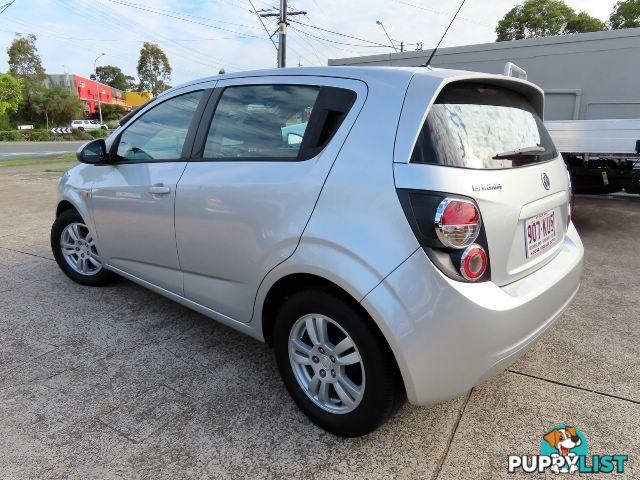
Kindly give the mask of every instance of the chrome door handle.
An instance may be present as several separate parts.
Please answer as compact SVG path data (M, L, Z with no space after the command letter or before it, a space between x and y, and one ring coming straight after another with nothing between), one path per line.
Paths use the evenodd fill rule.
M149 190L150 193L156 195L160 195L169 194L171 190L171 188L167 186L165 186L161 184L157 184L150 187Z

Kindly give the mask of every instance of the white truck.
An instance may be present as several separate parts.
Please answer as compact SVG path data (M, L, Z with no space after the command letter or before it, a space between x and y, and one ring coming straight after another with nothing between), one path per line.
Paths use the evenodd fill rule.
M583 120L545 121L545 124L557 147L561 151L573 178L574 190L578 193L613 193L623 189L629 193L640 194L640 119L604 119L600 120Z

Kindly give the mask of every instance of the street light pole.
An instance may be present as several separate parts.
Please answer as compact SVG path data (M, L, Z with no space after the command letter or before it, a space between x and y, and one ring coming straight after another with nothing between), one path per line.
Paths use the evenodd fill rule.
M377 20L376 23L377 24L381 26L384 32L391 44L391 45L396 52L398 52L398 50L394 44L393 41L387 32L383 24L380 20Z
M99 119L100 123L101 125L103 121L102 116L101 105L101 101L99 85L97 74L97 61L103 56L105 56L105 53L101 53L94 61L94 74L96 78L95 80L96 86L96 90L98 98Z

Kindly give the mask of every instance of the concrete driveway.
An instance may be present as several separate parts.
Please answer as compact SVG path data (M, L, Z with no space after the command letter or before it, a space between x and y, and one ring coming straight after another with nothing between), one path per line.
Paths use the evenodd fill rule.
M384 427L365 438L346 440L327 434L310 423L293 404L279 379L272 352L261 344L125 280L107 288L93 289L72 284L58 269L49 250L48 239L58 175L44 173L38 167L2 168L0 174L0 478L101 478L179 479L183 478L452 479L540 478L534 474L507 475L507 455L538 455L542 434L557 423L576 424L588 438L589 454L628 454L624 478L640 478L640 255L640 201L581 197L574 216L586 247L586 268L583 285L573 305L547 336L509 370L462 397L424 409L406 405Z

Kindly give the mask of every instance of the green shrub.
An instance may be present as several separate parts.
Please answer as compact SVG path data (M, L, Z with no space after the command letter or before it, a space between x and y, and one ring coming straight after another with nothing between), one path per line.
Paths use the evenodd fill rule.
M59 140L73 141L82 140L91 140L95 138L85 131L81 131L73 128L72 133L68 134L59 135L55 135L55 138Z
M18 141L23 140L23 136L22 135L19 131L15 130L8 130L6 131L0 131L0 141Z
M22 135L26 141L48 141L52 139L52 134L47 130L33 130L26 132Z
M94 138L106 138L109 134L108 130L100 129L98 130L92 130L87 132Z
M91 136L87 131L83 131L75 129L73 129L71 136L72 136L74 140L92 140L94 137Z

